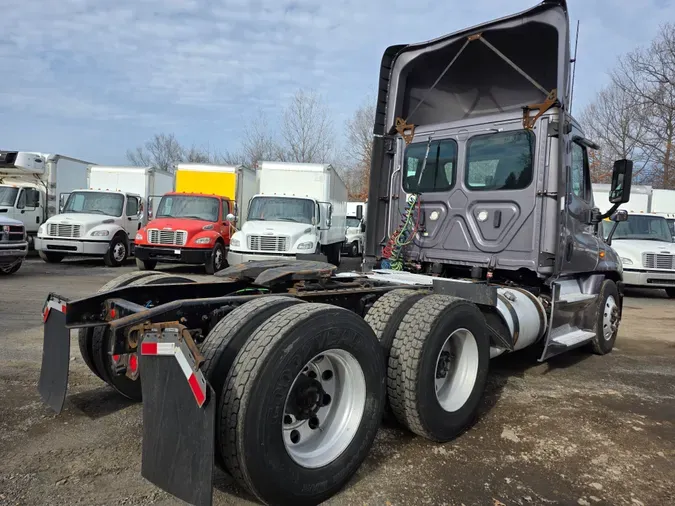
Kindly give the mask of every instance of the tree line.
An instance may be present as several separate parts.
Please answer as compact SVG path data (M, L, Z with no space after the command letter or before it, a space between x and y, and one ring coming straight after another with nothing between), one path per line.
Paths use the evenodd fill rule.
M621 57L610 73L611 80L607 86L600 90L593 101L583 111L580 120L588 136L600 145L600 151L592 151L590 163L593 181L605 183L610 181L613 160L626 158L634 160L634 183L649 184L659 188L675 189L675 169L673 147L675 132L675 24L669 23L661 26L655 38L646 46L637 48Z
M175 164L183 162L238 165L242 164L256 169L264 160L309 163L330 163L338 171L348 187L351 200L366 200L370 165L372 131L375 115L374 101L367 101L355 111L346 126L346 135L342 138L336 134L333 116L321 96L312 91L298 90L278 118L259 113L244 126L238 149L234 151L219 152L195 145L188 147L181 144L174 134L158 133L144 144L128 151L126 155L129 162L134 165L155 167L161 170L172 171Z

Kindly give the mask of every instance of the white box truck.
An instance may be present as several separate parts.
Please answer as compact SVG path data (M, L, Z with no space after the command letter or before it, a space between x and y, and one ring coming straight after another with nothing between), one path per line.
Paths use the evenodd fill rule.
M367 208L367 203L360 201L349 201L347 205L346 239L342 251L353 257L361 255L364 251L365 245L365 228Z
M90 168L89 189L80 189L71 191L61 213L47 220L39 229L35 244L36 249L43 260L50 263L60 262L66 255L102 256L106 265L113 267L122 265L133 252L135 236L139 229L147 224L147 197L154 194L165 193L173 189L173 174L148 167L95 166Z
M240 229L231 236L228 263L233 265L253 260L262 260L293 257L299 254L324 254L332 264L339 265L346 231L347 188L333 167L327 164L263 162L259 171L260 192L251 199L246 220Z
M31 248L39 228L45 221L59 212L59 206L63 204L69 193L76 189L88 187L88 171L93 163L57 154L47 154L36 152L0 151L0 212L3 216L22 222L26 232L29 245Z

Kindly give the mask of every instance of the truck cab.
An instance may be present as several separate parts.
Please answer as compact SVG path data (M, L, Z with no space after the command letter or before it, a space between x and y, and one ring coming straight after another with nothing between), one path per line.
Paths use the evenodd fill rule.
M47 220L39 229L35 244L41 258L48 263L58 263L68 255L102 256L107 266L121 266L132 251L134 238L138 230L144 223L143 200L139 194L118 191L96 190L76 190L69 194L61 213Z
M653 213L634 213L628 212L626 221L619 223L615 230L608 226L608 222L603 222L603 234L611 242L611 246L620 257L623 268L624 285L652 289L664 289L670 298L675 298L675 245L672 231L665 216Z
M138 268L142 270L153 270L159 262L205 265L207 272L212 274L227 266L227 252L230 246L230 235L231 225L226 218L234 212L234 203L228 198L212 195L196 193L171 192L164 195L161 199L151 221L135 235L135 255Z
M355 216L347 216L346 221L346 235L345 244L343 250L350 256L355 257L360 255L364 252L365 234L366 229L364 219L354 215Z
M25 227L29 243L32 244L33 238L37 233L38 228L42 224L45 211L45 193L37 184L25 182L19 183L0 184L0 213L9 218L20 221Z

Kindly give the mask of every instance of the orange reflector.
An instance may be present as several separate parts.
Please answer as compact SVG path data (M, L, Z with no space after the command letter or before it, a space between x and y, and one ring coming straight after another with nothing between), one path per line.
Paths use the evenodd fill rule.
M599 257L602 258L606 257L605 256L605 252L604 251L600 251L599 253Z

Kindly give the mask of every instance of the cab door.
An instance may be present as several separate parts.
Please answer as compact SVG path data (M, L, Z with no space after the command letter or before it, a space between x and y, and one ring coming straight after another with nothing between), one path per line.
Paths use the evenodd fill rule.
M217 225L217 229L219 233L224 240L226 245L229 245L231 233L231 224L225 219L230 212L234 214L232 209L230 209L230 202L223 199L221 202L220 216Z
M567 169L566 186L566 211L564 221L564 238L562 256L562 271L567 274L589 272L594 271L599 261L600 244L591 220L593 203L588 153L588 148L585 144L580 132L575 129L572 136L566 139L567 145L565 163Z
M130 239L133 241L137 232L141 227L141 204L140 197L132 195L127 195L127 198L125 208L125 216L123 225Z
M16 218L23 222L27 233L36 232L41 224L43 215L40 203L41 198L40 193L37 189L29 188L22 188L19 193L16 206L17 210Z

